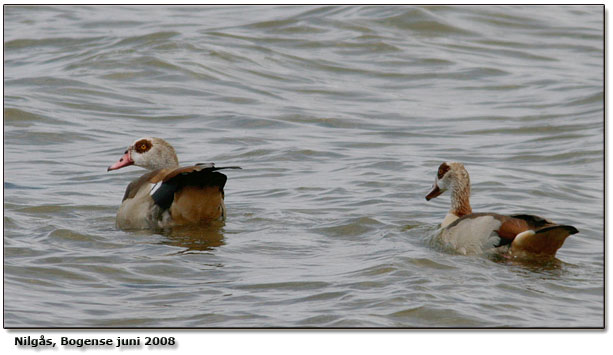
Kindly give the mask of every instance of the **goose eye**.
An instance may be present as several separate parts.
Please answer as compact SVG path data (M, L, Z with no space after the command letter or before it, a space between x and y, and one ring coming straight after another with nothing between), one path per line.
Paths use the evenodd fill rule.
M450 168L446 163L442 163L444 164L441 164L438 170L437 175L438 179L442 179L447 172L448 172Z
M134 149L135 149L137 153L143 153L147 151L151 148L151 144L149 141L145 140L140 140L134 144Z

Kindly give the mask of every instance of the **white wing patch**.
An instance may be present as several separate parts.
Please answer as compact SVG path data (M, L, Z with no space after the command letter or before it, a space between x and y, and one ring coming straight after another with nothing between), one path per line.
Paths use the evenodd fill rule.
M153 185L149 193L149 195L153 196L154 193L161 187L162 183L161 181Z

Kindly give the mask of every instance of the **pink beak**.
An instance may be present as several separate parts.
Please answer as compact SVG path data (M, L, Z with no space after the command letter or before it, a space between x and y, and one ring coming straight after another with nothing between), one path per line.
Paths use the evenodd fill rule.
M114 164L108 167L107 171L116 170L121 168L127 166L134 164L134 161L131 159L129 150L126 150L125 154Z

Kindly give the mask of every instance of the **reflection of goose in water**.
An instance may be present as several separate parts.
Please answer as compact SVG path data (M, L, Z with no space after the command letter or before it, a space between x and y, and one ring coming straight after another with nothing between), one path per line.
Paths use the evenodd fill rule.
M187 253L191 251L208 251L225 244L224 240L224 236L221 229L223 225L223 221L215 221L205 226L199 225L195 225L175 226L163 233L166 237L165 241L161 242L161 244L183 248L187 248L180 253Z
M575 227L566 225L558 225L548 220L538 216L521 214L508 216L492 213L473 213L469 202L470 194L470 181L468 173L461 163L453 162L447 162L440 164L433 188L425 198L429 200L438 196L448 189L451 189L451 208L441 225L442 229L439 236L442 243L463 254L475 254L482 253L497 247L506 246L511 256L534 257L553 257L569 235L579 233Z
M225 218L224 189L227 177L216 170L225 169L241 169L237 167L216 167L212 164L199 164L180 168L174 148L161 138L140 138L130 145L118 162L110 166L107 171L119 169L126 166L135 165L152 171L131 182L126 189L116 220L118 228L125 229L165 228L179 225L204 224Z

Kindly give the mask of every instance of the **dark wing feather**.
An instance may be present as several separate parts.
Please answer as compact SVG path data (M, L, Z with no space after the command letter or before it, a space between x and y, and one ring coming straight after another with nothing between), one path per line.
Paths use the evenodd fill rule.
M152 197L155 203L163 209L169 209L173 201L175 193L186 186L209 187L218 187L222 195L227 178L224 174L217 172L217 170L228 169L240 169L240 167L215 167L211 164L201 164L193 166L180 168L169 173L162 181L160 186L156 185L153 189Z
M513 243L511 249L514 254L524 253L539 255L546 255L555 256L557 250L561 247L568 236L578 233L578 231L575 227L567 225L552 225L537 230L535 234L523 237Z

